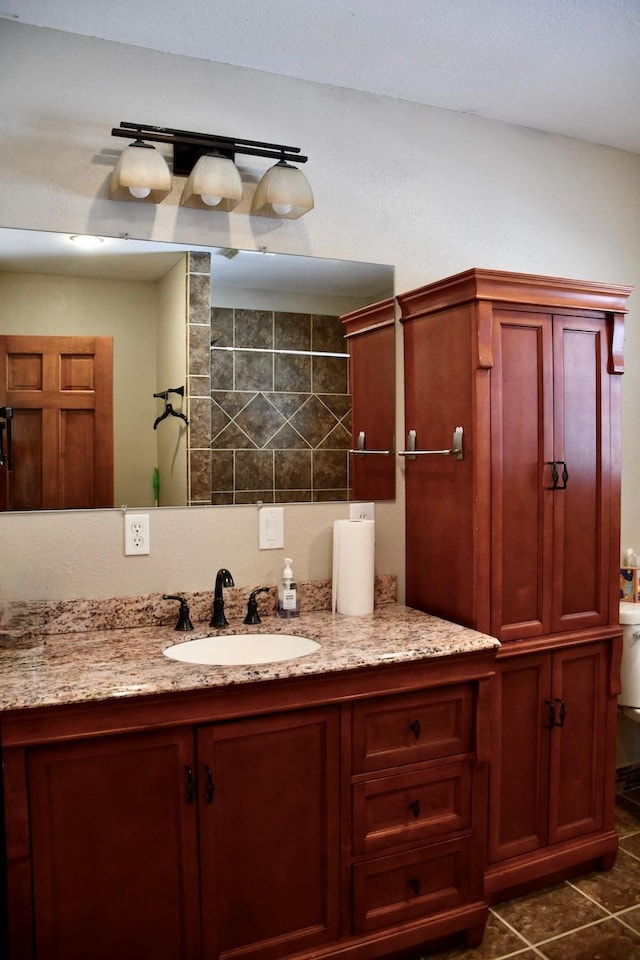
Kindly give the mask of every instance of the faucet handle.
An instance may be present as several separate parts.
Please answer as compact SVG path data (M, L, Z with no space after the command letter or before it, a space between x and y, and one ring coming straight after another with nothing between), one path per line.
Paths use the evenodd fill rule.
M174 595L163 595L163 599L168 600L177 600L180 604L177 624L174 629L177 631L189 631L194 629L190 617L190 613L188 603L183 597Z
M261 620L258 613L256 595L260 593L268 593L270 588L268 587L262 587L256 589L251 592L248 600L246 617L243 622L249 625L253 625L261 623Z

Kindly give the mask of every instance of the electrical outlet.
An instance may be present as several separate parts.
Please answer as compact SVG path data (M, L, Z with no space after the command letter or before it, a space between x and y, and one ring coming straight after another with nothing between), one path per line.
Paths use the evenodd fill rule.
M150 529L149 514L139 514L125 513L124 518L125 555L146 555L150 554Z
M375 504L372 502L351 502L349 515L351 520L360 519L375 520Z

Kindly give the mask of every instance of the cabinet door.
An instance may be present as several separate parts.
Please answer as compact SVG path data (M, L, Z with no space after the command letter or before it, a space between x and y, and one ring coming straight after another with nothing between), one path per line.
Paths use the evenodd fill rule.
M597 318L518 311L498 310L494 311L491 432L492 436L492 631L504 641L602 625L608 623L611 568L611 457L608 352L605 322Z
M180 729L136 735L124 735L30 749L28 761L37 960L133 960L149 956L157 960L191 960L200 956L195 799L188 791L187 768L193 768L193 731Z
M611 497L610 492L611 452L609 402L610 377L607 372L608 349L606 325L603 320L586 317L556 316L554 320L554 460L560 473L558 488L554 493L553 607L550 632L598 626L609 622L609 589L612 573L610 550ZM563 480L562 473L566 465L567 480Z
M350 461L352 497L359 500L389 500L395 498L395 459L394 455L395 435L395 301L391 298L342 316L350 357L349 367L351 400L352 448L369 451L360 455L353 454Z
M206 957L279 957L338 937L339 877L339 761L338 716L334 708L209 726L198 730L203 937Z
M470 309L465 306L447 311L445 315L421 317L404 325L405 399L405 431L415 431L417 449L447 449L451 447L454 427L464 425L465 456L461 461L449 456L418 456L414 460L405 457L406 501L406 598L409 605L441 617L479 629L488 622L488 546L479 533L475 511L479 501L474 488L474 478L488 468L488 451L474 446L474 375L470 347L473 338ZM484 590L479 590L474 575L475 566L483 571ZM473 554L479 542L483 560L477 565ZM475 462L476 450L481 459L479 466Z
M553 389L552 320L548 314L520 311L495 310L493 331L493 367L491 377L491 433L492 535L491 632L504 641L544 635L550 628L552 602L553 520L553 496L550 463L553 459Z
M552 695L555 711L555 724L551 732L550 802L549 817L549 842L554 843L598 830L603 828L605 761L606 742L604 737L608 670L608 645L601 643L560 650L553 655Z
M549 733L549 700L551 685L551 661L548 653L501 660L496 674L490 790L489 862L493 863L536 850L546 844L548 812L548 771L550 742Z

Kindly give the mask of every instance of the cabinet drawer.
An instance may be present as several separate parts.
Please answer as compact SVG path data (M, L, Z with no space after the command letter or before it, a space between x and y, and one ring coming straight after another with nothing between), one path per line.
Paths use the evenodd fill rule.
M429 769L353 784L353 818L352 845L354 854L368 853L403 843L414 843L469 827L471 814L471 791L472 773L470 761L456 761L437 765Z
M462 684L417 693L369 700L356 704L353 709L353 772L358 773L426 760L457 755L470 751L472 746L473 690L471 685Z
M470 840L466 837L431 845L409 853L377 859L353 866L354 896L354 927L356 933L363 933L454 907L469 900L470 882Z

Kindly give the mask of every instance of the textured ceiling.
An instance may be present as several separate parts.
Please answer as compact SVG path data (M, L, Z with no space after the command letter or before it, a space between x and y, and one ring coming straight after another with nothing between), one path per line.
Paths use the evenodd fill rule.
M640 0L341 0L185 0L109 0L108 4L79 0L0 0L0 17L27 23L389 96L553 132L640 153Z

